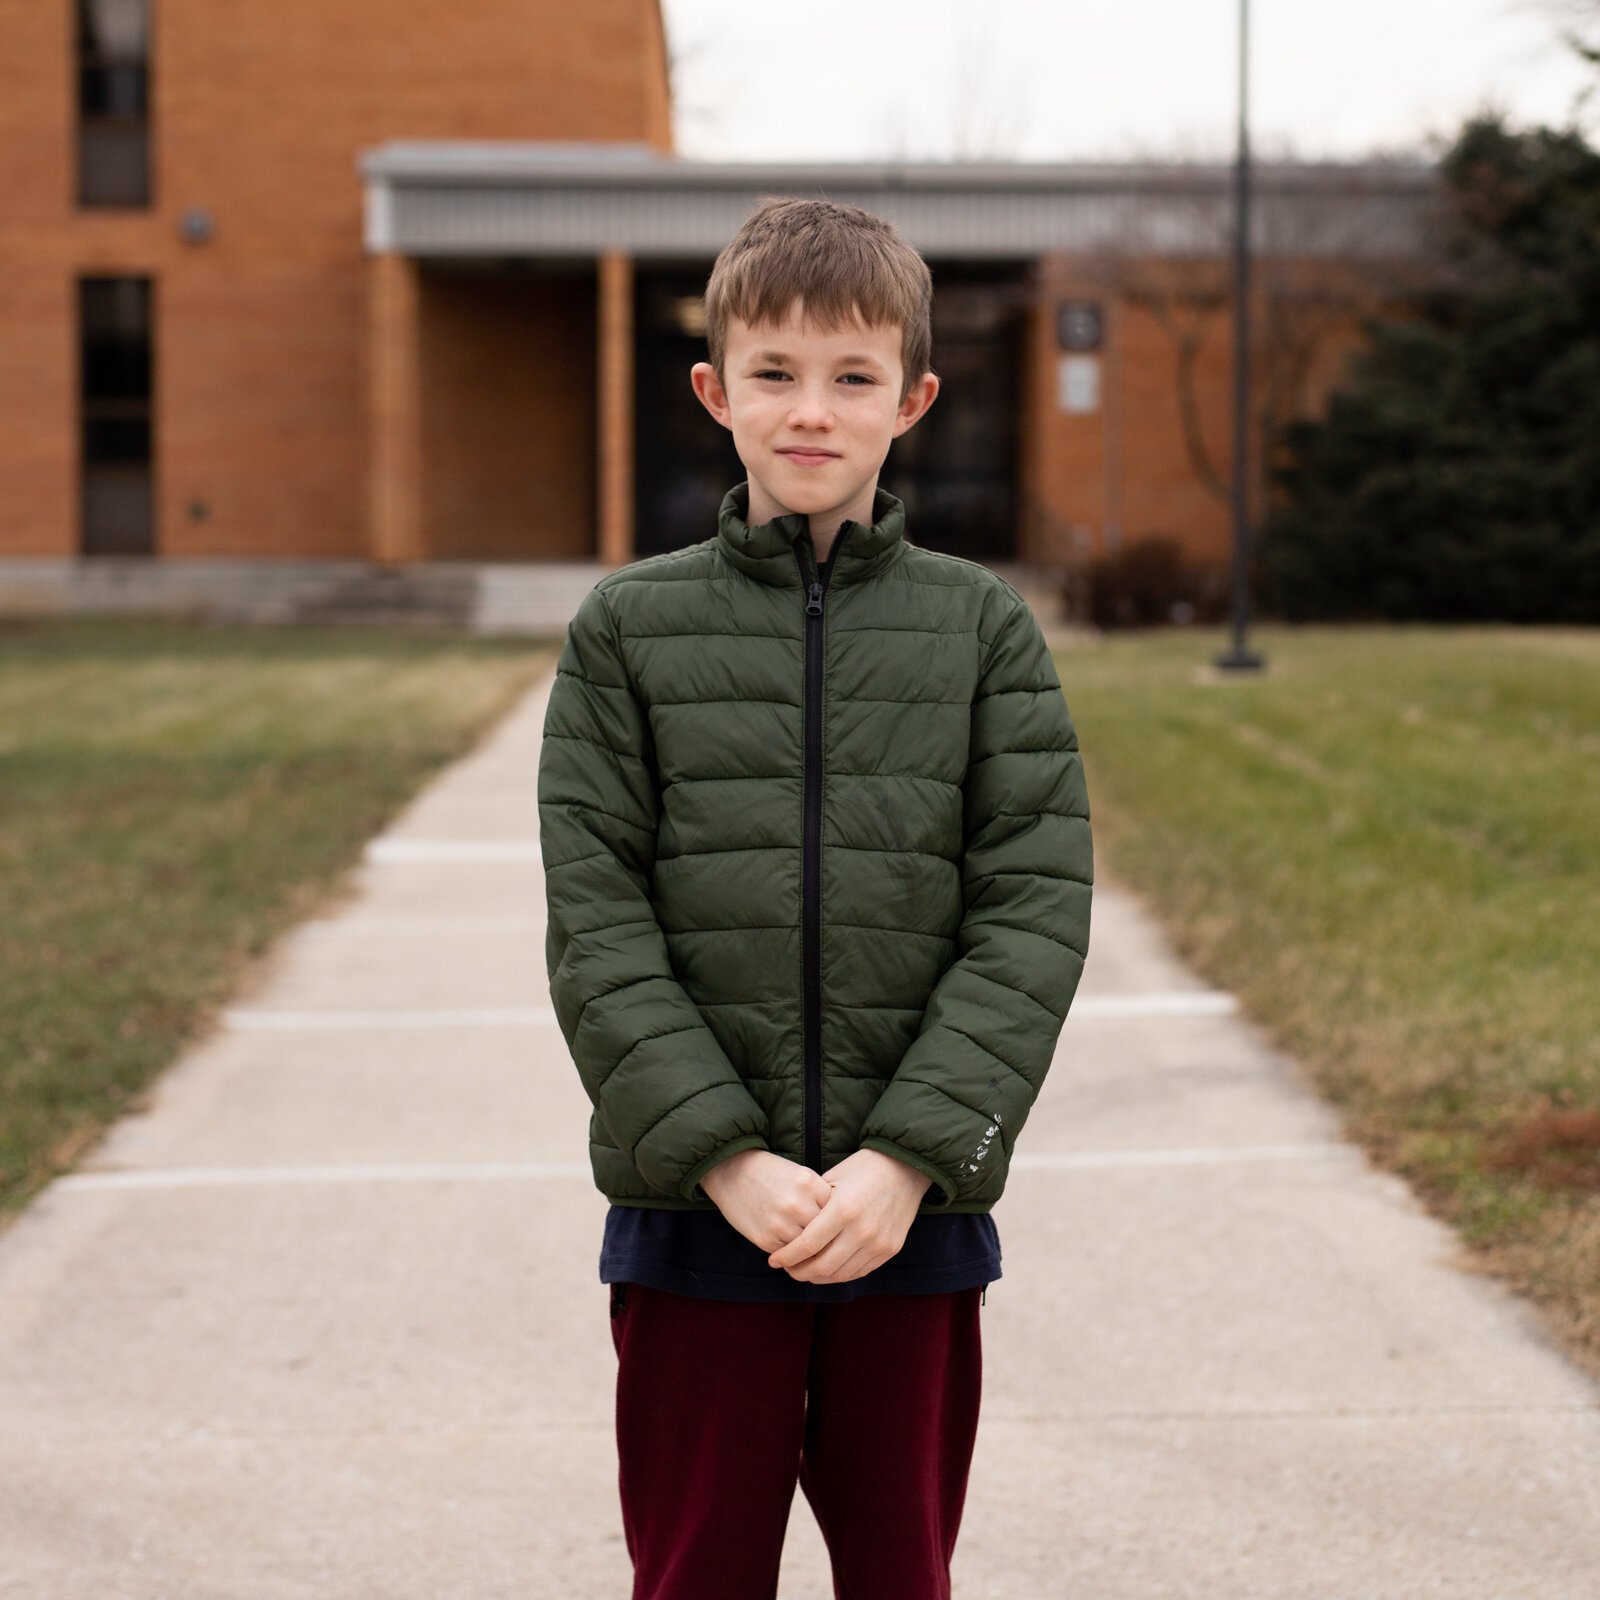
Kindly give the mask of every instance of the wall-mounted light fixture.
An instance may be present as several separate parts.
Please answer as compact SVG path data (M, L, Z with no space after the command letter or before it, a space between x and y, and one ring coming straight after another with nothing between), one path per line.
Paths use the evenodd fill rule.
M187 242L193 244L201 244L209 242L214 235L215 227L213 216L208 210L201 208L191 208L183 213L179 226L180 236Z

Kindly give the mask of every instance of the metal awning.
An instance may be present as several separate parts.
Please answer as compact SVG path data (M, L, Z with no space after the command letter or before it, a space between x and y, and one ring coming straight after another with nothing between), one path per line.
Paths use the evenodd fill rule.
M1029 259L1047 253L1175 258L1219 257L1231 250L1233 163L831 162L708 162L667 155L643 144L402 139L362 151L358 164L365 186L365 247L420 257L588 258L616 250L643 259L712 260L764 195L813 195L858 204L891 221L924 256L962 259ZM1422 255L1442 189L1436 168L1428 162L1395 161L1352 163L1256 162L1252 164L1252 243L1257 254L1357 261Z

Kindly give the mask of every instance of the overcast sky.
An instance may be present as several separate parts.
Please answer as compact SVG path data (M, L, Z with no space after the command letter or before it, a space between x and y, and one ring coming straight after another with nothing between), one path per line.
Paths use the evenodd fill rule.
M1111 6L1079 0L811 0L779 6L767 0L663 0L673 71L679 153L702 159L1000 158L1026 160L1231 159L1236 129L1238 0L1120 0ZM1559 41L1558 7L1582 0L1252 0L1249 108L1252 146L1257 155L1336 159L1400 150L1423 154L1428 133L1449 134L1464 116L1488 102L1504 107L1515 123L1567 123L1580 90L1600 78ZM1578 118L1592 134L1600 123L1599 88Z

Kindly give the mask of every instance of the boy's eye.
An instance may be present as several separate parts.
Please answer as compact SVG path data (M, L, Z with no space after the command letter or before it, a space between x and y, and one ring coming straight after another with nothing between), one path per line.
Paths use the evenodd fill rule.
M753 375L759 379L770 378L787 378L787 374L775 369L766 369ZM874 382L868 375L857 373L843 374L847 378L867 384Z

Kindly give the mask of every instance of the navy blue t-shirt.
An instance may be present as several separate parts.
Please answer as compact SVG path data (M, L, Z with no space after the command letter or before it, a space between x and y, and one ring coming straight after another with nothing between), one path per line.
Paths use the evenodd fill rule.
M632 1281L696 1297L744 1301L846 1301L864 1293L939 1293L983 1285L1002 1277L1000 1244L993 1217L988 1213L916 1214L900 1251L867 1274L843 1283L811 1283L795 1279L784 1268L767 1265L767 1253L736 1230L720 1211L690 1211L612 1204L608 1212L599 1263L601 1283Z

